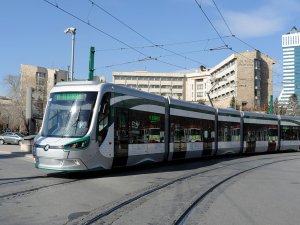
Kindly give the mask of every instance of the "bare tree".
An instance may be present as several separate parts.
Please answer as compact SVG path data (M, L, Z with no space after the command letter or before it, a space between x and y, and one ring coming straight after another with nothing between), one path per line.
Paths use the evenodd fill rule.
M273 114L278 115L285 115L287 111L287 109L285 105L280 103L277 97L274 101L273 106Z
M280 106L278 98L276 97L273 103L273 114L277 115L280 114L279 109L280 111Z
M12 75L7 75L4 79L5 83L8 85L9 91L9 97L10 97L15 100L20 100L20 76Z
M230 107L234 109L235 109L236 103L235 97L233 96L230 101Z
M198 99L198 104L206 105L205 101L200 99L199 101Z
M9 121L9 125L11 129L19 129L21 125L25 125L26 127L26 121L25 117L22 112L22 108L24 104L21 99L20 83L20 76L13 75L9 74L4 79L4 81L8 87L9 93L9 97L12 99L13 103L9 108L9 117L8 115Z
M298 98L296 94L292 94L289 98L288 104L288 108L290 112L290 115L294 116L296 115L296 111L298 106Z

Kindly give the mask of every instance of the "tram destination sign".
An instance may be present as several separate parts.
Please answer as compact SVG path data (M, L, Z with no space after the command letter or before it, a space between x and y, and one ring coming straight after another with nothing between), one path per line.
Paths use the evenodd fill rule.
M86 93L56 93L55 96L55 100L58 101L70 101L81 100L85 100L86 98Z

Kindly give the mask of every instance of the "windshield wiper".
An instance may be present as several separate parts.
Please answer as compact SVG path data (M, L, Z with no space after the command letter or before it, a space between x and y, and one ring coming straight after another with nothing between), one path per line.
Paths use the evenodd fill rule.
M81 110L81 108L79 108L79 110L76 120L73 124L72 126L73 128L75 124L76 129L75 127L75 130L74 134L76 134L76 133L78 126L77 126L79 121Z
M69 110L68 115L66 121L66 126L64 130L64 131L61 136L62 138L66 136L67 135L64 135L67 131L68 126L67 125L68 121L70 117L71 112Z

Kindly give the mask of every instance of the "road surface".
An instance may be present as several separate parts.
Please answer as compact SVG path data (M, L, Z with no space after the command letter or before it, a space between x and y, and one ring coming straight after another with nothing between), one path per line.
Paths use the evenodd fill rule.
M0 224L144 224L205 224L209 225L224 224L250 225L257 224L299 224L300 218L300 153L290 153L259 155L244 157L231 157L163 164L158 164L140 168L122 169L106 172L69 174L35 169L32 158L30 154L20 152L19 146L7 145L0 145Z

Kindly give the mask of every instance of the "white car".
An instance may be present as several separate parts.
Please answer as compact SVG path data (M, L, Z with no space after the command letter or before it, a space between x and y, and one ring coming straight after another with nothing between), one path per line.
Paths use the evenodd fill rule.
M16 144L20 145L22 141L24 138L25 137L21 134L12 132L6 132L2 134L0 134L0 144L2 145L6 143L12 144Z

